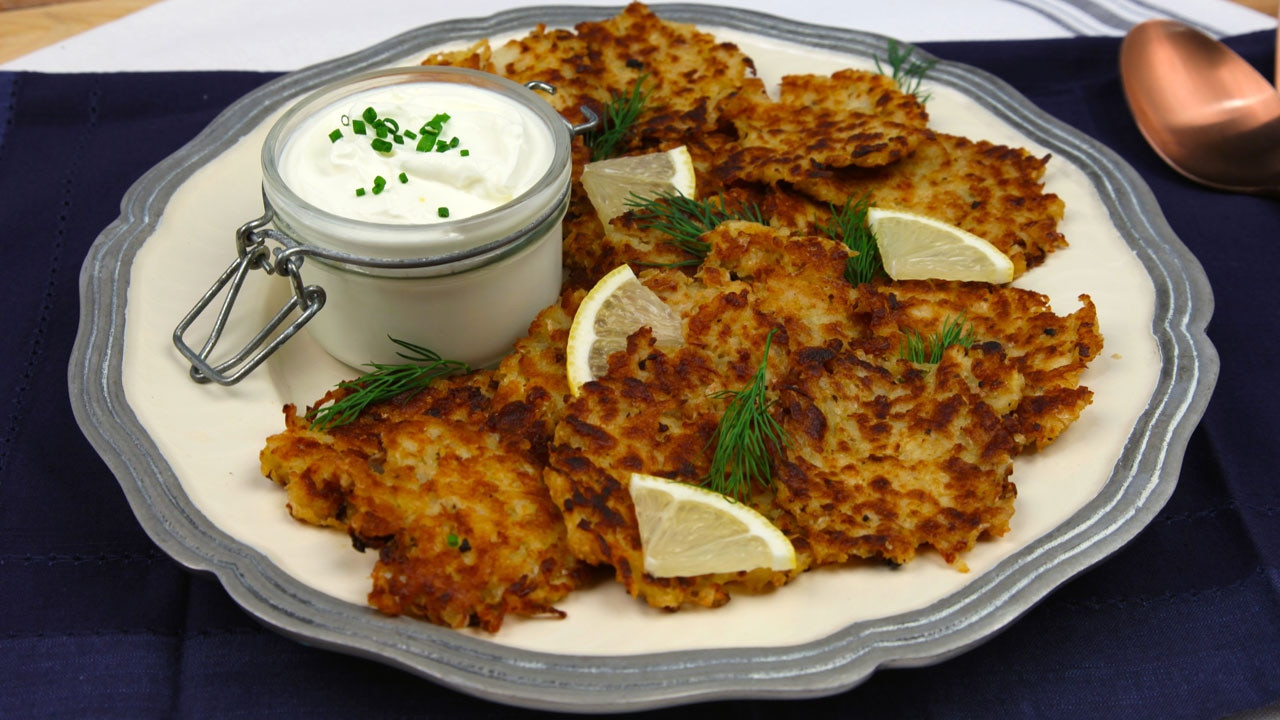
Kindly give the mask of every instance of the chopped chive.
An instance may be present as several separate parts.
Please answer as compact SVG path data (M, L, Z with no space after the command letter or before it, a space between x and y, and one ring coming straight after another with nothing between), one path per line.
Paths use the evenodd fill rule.
M437 211L438 217L445 218L449 217L449 209L446 207L439 207Z
M408 130L403 133L403 136L411 140L415 139L419 136L411 130Z
M385 139L389 134L387 127L383 124L380 123L375 125L375 129L377 137L381 139Z
M367 122L371 124L375 122L378 118L376 111L371 107L367 107L362 114L363 119Z
M455 548L459 546L460 542L460 538L454 533L450 533L447 537L447 543L449 547Z
M387 140L381 139L376 139L371 142L371 147L376 151L382 153L386 153L393 150L393 144Z
M335 143L344 136L340 129L334 129L329 135L330 140Z
M398 122L393 118L388 117L383 119L384 126L393 134L398 133L400 129Z
M401 134L396 134L392 136L393 141L397 144L404 144L404 138Z
M383 186L386 184L386 180L382 175L377 175L374 179L374 186Z
M402 184L408 182L408 178L407 173L401 172L398 177Z
M354 120L351 122L351 126L354 133L361 135L366 135L366 123L361 120Z
M460 156L464 157L469 156L469 150L467 149L461 149L459 152Z
M449 145L450 148L456 148L459 144L459 140L456 136L451 138Z
M416 147L416 150L420 152L429 152L433 149L436 137L436 134L423 133L418 140Z
M436 142L435 151L438 152L444 152L448 150L449 146L447 142L443 140L439 140Z
M355 190L355 196L359 197L365 196L366 192L365 188L361 187Z

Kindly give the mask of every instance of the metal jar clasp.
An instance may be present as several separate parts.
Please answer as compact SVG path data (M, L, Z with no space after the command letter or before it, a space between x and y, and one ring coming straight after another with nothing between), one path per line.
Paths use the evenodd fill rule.
M220 276L178 325L173 334L174 345L191 364L190 377L198 383L215 382L222 385L232 385L244 378L300 330L323 308L326 298L324 290L316 285L304 285L301 276L302 254L286 250L273 252L266 242L276 234L268 227L275 214L267 204L264 215L241 226L236 233L237 258ZM228 358L215 364L209 359L221 336L242 287L252 270L261 270L268 274L288 277L292 287L292 295L267 324L240 349ZM222 295L222 301L208 336L198 351L186 342L185 335L194 323ZM285 322L296 311L299 315L281 330Z

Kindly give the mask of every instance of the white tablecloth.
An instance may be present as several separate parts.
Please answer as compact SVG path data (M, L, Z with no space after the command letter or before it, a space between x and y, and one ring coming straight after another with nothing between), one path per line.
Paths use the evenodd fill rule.
M439 0L379 0L367 3L335 0L165 0L126 17L1 65L0 69L57 72L180 70L253 70L288 71L359 50L419 26L447 19L484 16L531 3L508 0L470 0L464 3ZM1140 20L1172 16L1219 37L1275 28L1275 19L1226 0L790 0L784 2L760 0L706 0L706 4L727 5L788 17L805 22L849 28L891 36L907 42L984 39L1045 38L1084 35L1118 36ZM575 0L572 4L618 6L619 1ZM650 5L660 12L662 2Z

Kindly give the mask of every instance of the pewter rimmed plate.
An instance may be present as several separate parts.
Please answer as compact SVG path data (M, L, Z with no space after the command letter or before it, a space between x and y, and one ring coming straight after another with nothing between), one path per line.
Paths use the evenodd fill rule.
M1168 227L1152 195L1137 174L1106 148L1043 114L999 80L967 66L942 62L929 75L931 125L942 131L1053 153L1045 183L1068 204L1062 228L1072 245L1017 282L1048 295L1059 314L1074 310L1082 292L1094 298L1107 344L1084 377L1096 401L1048 451L1016 461L1013 479L1020 490L1011 532L970 552L966 574L928 554L897 570L872 565L817 570L774 593L736 596L724 609L654 612L609 582L580 591L563 604L567 620L511 619L497 635L447 630L409 619L382 617L363 603L373 558L352 551L344 534L291 521L282 491L258 472L257 455L266 436L281 429L280 405L309 402L353 371L326 357L304 334L234 388L195 385L169 340L173 329L197 295L232 258L234 228L260 213L258 149L273 118L306 91L345 74L388 64L412 63L436 47L523 34L540 22L562 27L611 15L608 8L542 7L422 27L365 51L281 77L233 104L193 141L145 175L124 197L121 217L97 238L82 269L82 318L68 376L73 406L86 435L116 474L141 524L165 551L192 569L213 572L239 603L263 622L306 643L378 659L464 692L512 705L591 712L631 710L719 698L806 697L836 693L863 681L880 666L926 665L959 654L1004 627L1065 580L1114 552L1147 524L1173 491L1187 438L1208 401L1219 365L1205 332L1213 296L1199 265ZM788 72L829 72L845 66L869 67L886 53L887 39L725 8L673 4L657 8L663 17L700 26L750 53L767 83ZM289 290L270 277L251 280L237 305L249 308L228 333L253 332Z

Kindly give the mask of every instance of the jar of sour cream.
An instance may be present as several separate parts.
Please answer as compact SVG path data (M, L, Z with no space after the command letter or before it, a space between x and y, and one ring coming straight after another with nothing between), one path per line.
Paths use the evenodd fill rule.
M348 365L404 362L391 338L427 348L444 358L483 367L495 364L525 332L535 315L559 297L562 267L562 221L569 199L572 135L577 131L531 88L485 72L445 67L410 67L367 72L318 89L288 110L271 128L261 153L264 217L240 229L240 260L294 279L293 308L304 311L282 337L254 356L248 347L226 363L214 367L207 359L216 335L197 353L181 337L210 297L175 331L175 343L193 363L193 379L233 384L303 324L323 349ZM268 238L285 247L270 253L261 248Z

